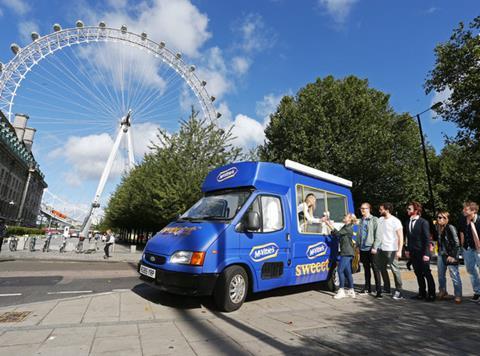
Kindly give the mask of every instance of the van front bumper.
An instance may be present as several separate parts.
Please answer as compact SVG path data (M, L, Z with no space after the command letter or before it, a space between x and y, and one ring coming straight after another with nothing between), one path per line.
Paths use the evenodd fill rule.
M182 272L170 271L155 268L155 279L141 274L139 278L143 281L156 288L165 291L175 294L195 296L201 296L212 295L218 278L220 274L195 274ZM153 268L152 265L144 264L146 267ZM138 265L137 270L139 273L141 262Z

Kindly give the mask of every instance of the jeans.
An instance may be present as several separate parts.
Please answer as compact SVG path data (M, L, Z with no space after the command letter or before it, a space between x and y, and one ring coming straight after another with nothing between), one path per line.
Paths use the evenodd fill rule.
M459 271L459 265L446 265L441 255L439 255L437 261L437 269L438 275L439 289L447 292L446 283L446 272L447 268L453 283L454 289L454 293L455 297L462 297L462 284Z
M377 292L380 292L380 275L377 271L376 266L373 261L374 255L371 254L370 250L366 251L360 251L360 260L362 264L364 269L365 281L365 289L371 292L371 271L373 270L375 284Z
M347 288L352 289L353 287L352 267L351 265L353 257L354 256L342 256L341 255L338 269L339 279L339 285L340 289L345 287L345 282L347 282Z
M419 288L419 295L426 297L427 295L427 284L428 286L428 296L435 297L435 284L434 279L431 273L430 265L430 261L423 261L423 254L418 251L411 251L410 254L411 260L417 280Z
M478 270L480 266L480 254L474 249L468 248L470 249L463 249L463 255L466 268L467 272L469 273L472 285L472 288L475 294L480 294L480 279Z
M402 281L398 261L396 258L396 251L386 251L378 250L374 261L376 265L378 271L381 275L383 280L384 287L384 291L388 293L391 291L390 284L390 279L388 274L387 267L391 268L394 277L395 287L399 292L402 288Z

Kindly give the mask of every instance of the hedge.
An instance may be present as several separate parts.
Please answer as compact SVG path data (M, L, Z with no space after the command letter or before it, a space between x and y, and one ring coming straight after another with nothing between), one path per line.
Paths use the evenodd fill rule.
M31 235L41 235L45 234L45 230L36 228L32 228L17 226L8 226L7 229L7 236L16 235L24 235L26 234Z

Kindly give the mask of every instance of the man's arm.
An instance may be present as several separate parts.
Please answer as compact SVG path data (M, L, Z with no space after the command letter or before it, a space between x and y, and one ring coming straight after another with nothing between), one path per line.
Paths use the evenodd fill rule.
M423 260L425 261L429 261L430 257L430 243L429 239L430 233L429 225L428 221L424 220L422 225L421 238L422 248L424 255Z
M396 253L397 258L400 258L402 254L403 242L403 228L400 228L396 230L397 238L398 242L398 246L397 255Z

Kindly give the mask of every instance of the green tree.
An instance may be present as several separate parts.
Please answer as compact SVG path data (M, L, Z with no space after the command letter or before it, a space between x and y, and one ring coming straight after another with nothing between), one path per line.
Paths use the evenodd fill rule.
M159 130L157 137L160 143L152 144L152 152L146 155L143 162L134 169L128 176L124 177L112 196L106 209L106 222L112 226L123 228L150 230L155 230L163 226L182 213L201 197L201 184L210 170L216 167L235 161L241 155L241 150L231 145L232 136L231 131L225 131L219 128L214 124L198 119L198 112L193 111L188 121L182 121L178 133L170 134L163 130Z
M329 76L306 85L295 97L287 96L283 98L265 130L266 143L258 149L263 160L282 162L286 159L291 159L333 174L341 176L353 181L353 194L356 205L366 200L376 205L383 201L392 201L403 214L405 203L412 198L426 203L428 195L419 134L415 121L407 114L395 114L389 103L389 96L368 86L368 81L352 76L339 80Z
M469 24L468 28L462 23L456 28L448 41L437 45L435 49L436 62L435 67L428 75L425 85L425 89L427 94L433 91L440 92L446 90L451 92L449 99L445 101L443 106L437 110L438 114L448 121L456 123L460 129L458 137L463 144L469 146L478 144L480 136L480 31L480 15Z

